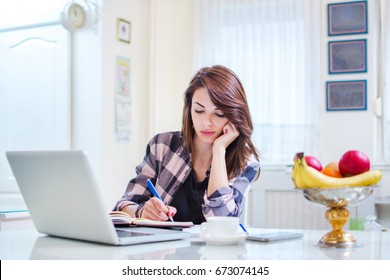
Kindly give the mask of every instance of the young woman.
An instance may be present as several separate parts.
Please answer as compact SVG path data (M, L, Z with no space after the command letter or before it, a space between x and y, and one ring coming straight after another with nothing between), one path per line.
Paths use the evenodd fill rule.
M250 183L258 177L260 170L259 155L251 140L253 127L245 92L241 83L236 74L226 67L217 65L212 67L205 67L196 73L185 92L181 132L169 132L156 135L148 144L143 162L136 167L136 177L130 181L124 195L117 203L114 210L125 211L133 217L140 217L155 220L166 220L173 216L175 221L191 221L196 224L204 222L206 217L213 216L239 216L242 211L245 198ZM152 196L146 185L147 178L152 181L164 202Z

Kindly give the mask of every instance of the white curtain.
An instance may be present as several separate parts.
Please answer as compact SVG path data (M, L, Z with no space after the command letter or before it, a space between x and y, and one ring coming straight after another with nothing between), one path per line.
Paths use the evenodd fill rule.
M222 64L234 70L240 77L246 90L255 127L253 139L261 154L263 164L286 164L291 163L295 152L302 151L312 154L319 154L319 109L321 98L325 98L321 90L320 64L321 60L321 22L320 1L304 0L196 0L196 34L195 63L196 69L206 65Z

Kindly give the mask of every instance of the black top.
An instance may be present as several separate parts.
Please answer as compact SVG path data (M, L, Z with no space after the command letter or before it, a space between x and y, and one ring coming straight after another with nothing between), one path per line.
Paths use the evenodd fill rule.
M203 197L208 185L209 177L207 177L201 182L197 182L194 170L192 170L191 173L181 187L174 196L170 205L176 208L177 212L173 218L176 221L191 221L195 224L200 224L206 220L203 215L201 206L204 202Z

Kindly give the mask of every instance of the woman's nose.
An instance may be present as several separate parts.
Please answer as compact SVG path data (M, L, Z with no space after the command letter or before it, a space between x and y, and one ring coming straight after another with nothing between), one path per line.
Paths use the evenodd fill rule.
M212 126L212 123L211 116L206 116L204 120L205 127L206 126Z

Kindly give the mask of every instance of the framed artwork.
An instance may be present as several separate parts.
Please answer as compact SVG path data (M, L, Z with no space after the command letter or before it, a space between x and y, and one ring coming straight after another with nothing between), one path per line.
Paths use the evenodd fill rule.
M366 80L355 80L353 81L332 81L326 83L326 107L327 111L334 111L357 110L367 110L367 99L366 84Z
M338 41L329 41L329 74L354 73L367 72L367 56L366 39L362 39L358 40Z
M368 33L367 5L367 1L357 1L355 2L350 2L340 3L328 4L328 35L331 36L343 35L358 34Z
M129 43L130 43L130 31L131 26L130 22L127 21L123 19L118 18L117 21L117 39L122 42Z

